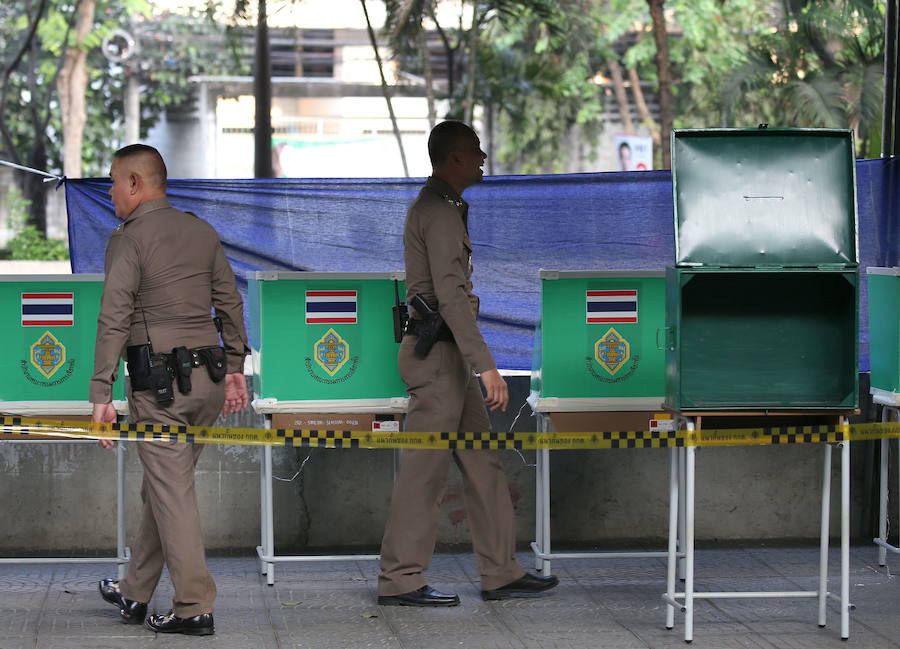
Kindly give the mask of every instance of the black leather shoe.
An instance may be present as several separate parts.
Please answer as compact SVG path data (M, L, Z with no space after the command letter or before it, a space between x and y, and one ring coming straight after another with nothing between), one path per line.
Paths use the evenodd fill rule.
M559 582L557 576L539 576L529 573L525 573L522 577L500 588L489 590L482 590L481 595L484 600L499 600L524 595L533 595L550 589L556 586Z
M119 584L118 580L108 578L99 581L99 591L104 600L118 607L122 621L127 624L140 624L144 621L147 611L147 604L127 599L122 596L119 588Z
M185 635L200 636L214 634L214 621L212 613L208 613L186 618L177 618L172 611L165 615L150 615L145 622L145 628L160 633L180 633Z
M416 590L403 594L392 596L378 596L378 605L391 606L443 607L457 606L460 602L458 595L440 592L426 585Z

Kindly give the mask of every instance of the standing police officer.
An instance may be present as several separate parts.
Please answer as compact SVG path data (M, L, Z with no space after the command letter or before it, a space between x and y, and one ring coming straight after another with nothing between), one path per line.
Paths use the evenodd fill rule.
M490 425L485 406L506 410L509 392L475 323L480 302L472 292L471 244L467 227L468 204L460 197L466 188L482 180L485 156L475 131L459 121L446 121L433 128L427 145L434 172L408 210L404 232L407 301L420 306L413 310L398 356L399 371L410 397L404 429L412 431L490 431ZM451 458L459 465L464 481L465 506L481 577L482 598L497 599L547 590L558 583L556 577L540 577L525 572L515 559L515 528L512 502L498 450L409 450L403 451L381 550L378 603L384 605L429 606L458 606L459 596L441 592L429 587L423 574L434 551L439 509ZM475 373L479 373L487 394L484 398ZM445 324L435 329L436 315L440 314Z
M106 251L105 276L96 340L94 371L89 388L94 422L115 422L117 413L111 403L111 387L116 377L119 361L127 347L131 385L128 398L132 424L212 425L220 411L226 415L245 407L248 399L243 371L244 358L248 351L241 298L236 289L234 276L215 230L200 218L173 208L166 198L166 167L159 153L152 147L136 144L116 151L110 172L112 185L109 191L117 216L124 220L111 235ZM142 624L157 632L208 635L214 633L213 604L217 588L207 569L194 484L194 470L203 445L141 440L136 446L144 469L142 488L143 514L126 576L121 582L106 578L99 583L102 598L118 607L124 623ZM165 563L176 591L171 612L144 617ZM213 308L221 324L222 349L211 313ZM172 384L174 374L179 374L177 390ZM107 448L115 443L103 440L100 444Z

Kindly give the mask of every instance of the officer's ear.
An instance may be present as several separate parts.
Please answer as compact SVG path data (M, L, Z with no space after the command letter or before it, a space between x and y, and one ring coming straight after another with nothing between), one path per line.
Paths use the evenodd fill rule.
M138 191L140 187L140 178L137 174L131 173L129 176L130 190L132 194Z
M448 152L447 157L446 164L449 166L458 166L461 161L460 156L460 152L456 150L452 150Z

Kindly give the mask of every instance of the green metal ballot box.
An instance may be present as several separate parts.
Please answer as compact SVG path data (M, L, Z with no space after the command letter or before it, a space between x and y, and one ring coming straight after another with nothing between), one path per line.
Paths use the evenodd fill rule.
M542 270L539 275L541 283L540 317L536 328L529 403L536 414L538 432L549 432L646 430L653 415L662 406L665 384L665 357L656 335L664 326L665 303L665 280L663 271L568 271ZM531 545L537 569L545 576L550 574L553 559L659 558L663 553L640 551L557 553L552 548L550 449L538 449L535 463L535 539Z
M271 427L280 428L308 427L320 430L358 430L363 421L369 427L362 430L399 430L398 414L406 411L408 398L397 368L398 343L394 339L392 306L405 297L404 273L342 273L258 271L248 277L248 303L254 386L254 410L271 416ZM376 560L378 555L278 555L275 548L273 446L263 446L260 454L261 544L257 549L261 570L270 586L275 584L275 564L282 563L351 560ZM351 412L359 417L334 417Z
M0 322L0 336L6 341L0 352L0 411L23 416L86 420L90 418L93 409L89 397L89 382L93 372L95 340L103 283L103 274L43 275L0 275L0 305L4 305ZM57 556L47 557L1 557L0 564L24 564L107 563L118 564L118 577L123 579L130 554L125 544L124 444L118 444L114 452L116 484L116 556L70 557ZM65 444L100 450L94 440L60 438L37 434L8 436L3 442L30 445L37 448L46 445ZM118 377L112 389L113 404L119 413L126 413L123 365L120 361ZM32 483L23 488L40 491L43 487ZM15 515L7 511L7 517Z
M870 391L875 401L886 405L900 407L900 267L869 267L867 271L868 287L870 360L871 374Z
M4 378L0 385L0 410L23 415L90 415L92 406L88 399L89 380L93 372L95 336L104 276L98 274L66 275L0 275L0 304L6 304L5 315L0 321L0 335L6 342L0 355L0 372ZM124 410L123 373L120 366L119 378L113 387L113 400L119 410Z
M853 410L858 404L858 302L859 291L854 153L852 131L827 129L708 129L673 131L672 160L677 265L667 269L667 303L666 326L667 370L666 405L675 410Z
M405 387L397 371L397 344L394 339L392 310L398 290L402 300L405 295L404 273L337 273L257 271L248 278L248 302L254 385L254 407L260 413L291 413L306 412L329 413L349 412L358 413L403 412L407 403Z
M535 412L624 411L656 410L661 406L665 388L665 354L657 344L657 331L663 327L665 314L665 280L663 271L567 271L541 270L541 317L536 330L530 402Z

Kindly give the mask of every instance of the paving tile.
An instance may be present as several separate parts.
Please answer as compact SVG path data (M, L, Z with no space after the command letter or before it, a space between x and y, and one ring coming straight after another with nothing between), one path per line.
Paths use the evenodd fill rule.
M461 606L444 610L377 606L377 567L374 562L344 561L277 565L275 586L267 586L255 556L210 558L209 565L218 587L215 636L202 639L155 634L139 626L121 625L113 608L99 598L97 580L116 572L109 564L0 564L0 649L258 649L532 649L656 649L683 648L683 613L676 612L674 630L664 629L666 607L660 597L665 588L665 561L658 559L577 559L553 561L553 570L561 579L560 587L542 596L489 602L481 601L478 569L472 554L437 554L428 572L429 582L438 589L460 593ZM827 628L818 629L815 599L720 599L696 601L693 648L719 649L847 649L840 639L837 602L829 601ZM818 582L818 547L755 547L739 548L705 548L697 553L697 588L701 590L814 590ZM887 567L879 567L874 546L857 546L851 550L852 645L869 649L900 649L900 557L890 555ZM160 613L169 609L174 589L165 573L149 608ZM830 589L838 590L838 553L833 549L829 556ZM534 561L524 552L518 558L529 569Z

